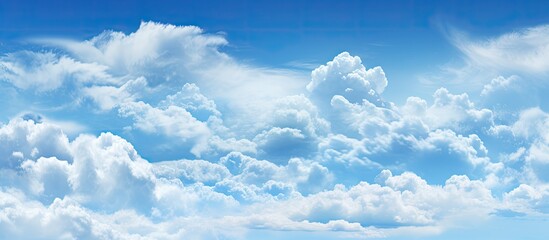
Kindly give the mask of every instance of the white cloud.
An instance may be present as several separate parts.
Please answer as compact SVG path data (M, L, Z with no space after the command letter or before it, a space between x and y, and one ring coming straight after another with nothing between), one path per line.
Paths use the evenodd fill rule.
M507 78L502 77L504 76L499 76L496 78L492 79L490 83L485 85L484 86L482 91L481 92L481 96L485 96L490 94L496 91L501 90L508 88L515 82L520 78L514 75Z
M255 159L237 152L233 152L220 159L220 163L228 169L234 177L228 181L221 181L215 187L224 188L229 187L228 192L234 191L239 194L245 194L243 197L249 200L262 199L262 190L273 196L288 197L293 194L295 190L302 194L307 194L320 191L332 183L333 177L327 168L313 161L296 158L290 159L287 164L281 165L277 165L268 161Z
M418 97L410 97L402 107L385 101L380 96L388 85L384 71L379 66L367 70L360 58L344 52L313 71L307 87L302 74L288 70L265 68L244 64L218 50L228 42L222 35L205 34L200 28L145 22L134 33L106 32L88 41L43 40L68 51L69 55L27 52L8 54L0 59L0 73L4 80L19 88L45 92L66 87L83 96L75 96L77 100L92 99L102 111L97 114L112 114L105 110L116 109L119 116L133 119L132 126L125 129L145 132L151 143L160 138L186 155L187 150L205 160L180 160L151 163L141 157L130 142L111 133L77 136L71 142L56 122L30 115L28 120L15 119L0 127L0 196L6 201L0 201L0 237L22 237L23 231L35 228L47 238L137 238L161 239L242 237L247 228L292 231L340 231L344 237L383 236L397 232L424 231L435 233L457 221L485 217L499 209L535 214L545 211L549 144L548 115L538 108L523 111L515 124L494 126L494 111L476 106L467 94L452 94L445 87L436 90L433 105ZM500 162L492 162L487 147L494 139L485 140L484 130L490 128L523 138L519 150ZM498 77L485 86L482 95L491 95L510 86L516 79ZM492 194L490 187L506 184L503 194ZM475 174L476 179L457 174ZM481 56L471 50L471 58Z
M225 54L219 53L217 48L228 43L222 36L204 34L201 28L193 26L181 26L167 25L151 22L142 22L138 30L128 35L121 32L107 31L87 41L80 42L62 39L42 39L37 42L55 45L67 49L76 58L85 62L95 62L108 67L110 72L117 75L129 75L133 77L145 76L153 87L165 82L175 78L186 77L179 75L181 69L188 69L204 63L208 63L216 58L228 58Z
M4 200L0 202L0 214L2 221L0 225L0 237L7 239L36 239L37 235L42 239L177 239L210 239L220 237L231 239L241 239L244 235L244 228L228 219L217 219L198 217L177 217L163 221L154 221L131 210L121 210L110 214L92 211L83 207L71 198L55 199L51 205L45 205L27 198L23 193L11 189L0 191L0 197Z
M8 81L18 88L23 89L34 89L40 92L55 90L64 84L75 85L77 86L92 83L112 83L117 81L106 72L107 67L93 62L89 63L77 61L69 57L63 56L59 56L51 52L40 52L20 51L22 52L9 53L4 56L0 57L0 80Z
M285 201L276 202L273 206L267 208L261 204L255 205L251 210L268 217L269 221L262 219L255 225L268 226L273 224L268 222L291 222L284 224L279 224L278 228L285 230L295 230L295 226L306 226L298 223L332 224L339 220L350 224L347 228L354 231L373 226L383 227L384 229L371 229L379 235L383 235L386 229L399 229L399 226L406 226L433 227L442 228L446 224L451 225L452 219L467 216L471 218L486 218L496 207L497 201L492 196L490 190L485 187L482 182L471 180L465 176L454 176L447 180L443 186L429 185L422 179L412 173L405 173L394 177L387 169L385 176L380 179L381 185L362 182L349 188L337 184L333 189L306 196L296 196ZM352 224L361 224L351 228ZM314 227L308 225L308 230Z
M511 130L514 135L526 138L547 137L549 140L549 136L544 136L549 134L549 131L547 131L549 124L549 115L536 106L535 108L526 109L521 112L517 121L511 126Z
M126 82L120 87L110 86L94 86L83 88L82 92L85 97L89 97L95 101L101 110L109 110L115 107L124 102L130 102L138 99L143 92L147 91L147 80L141 77L134 80L130 80Z
M302 73L288 70L254 66L241 63L220 51L219 47L226 45L227 41L223 35L209 34L195 26L179 26L150 22L142 22L138 29L134 33L126 34L120 32L106 31L90 40L81 42L63 39L42 39L37 42L60 47L70 52L72 57L80 61L95 63L105 66L110 74L128 79L135 79L139 77L145 77L152 88L159 87L166 91L183 83L192 82L197 84L210 96L217 100L227 101L233 110L248 113L249 117L254 117L256 112L261 109L273 99L283 97L289 94L297 94L306 83L305 77Z
M378 107L369 101L365 101L360 103L352 103L344 97L340 95L335 95L331 100L331 106L336 116L331 119L334 124L334 132L343 133L349 136L357 136L356 132L363 136L372 138L378 135L386 134L389 130L390 126L389 127L390 122L395 121L398 117L397 113L388 108Z
M472 101L469 100L468 94L465 93L457 95L451 94L446 88L439 88L434 94L434 103L426 111L426 115L423 116L427 124L433 128L441 128L448 127L452 129L463 130L467 131L468 130L476 129L493 125L493 114L491 110L483 108L484 109L477 109Z
M152 192L154 191L153 174L151 173L150 164L139 156L131 144L119 137L106 132L97 137L85 135L81 135L71 143L71 149L73 156L73 160L71 172L69 179L70 184L73 189L76 198L87 206L113 211L126 208L133 208L143 212L149 211L152 198Z
M318 146L319 158L327 164L331 162L338 164L342 164L345 166L351 166L351 168L355 168L359 166L363 166L376 169L381 168L382 164L370 160L367 156L371 154L371 151L367 147L364 141L351 138L341 134L330 135L326 138L322 139Z
M0 202L0 214L2 217L2 224L0 224L0 237L11 239L15 238L20 239L32 239L38 236L44 239L108 239L123 238L120 233L94 218L92 213L82 208L72 201L68 199L56 199L50 206L45 206L38 202L27 199L24 194L15 190L9 190L7 191L0 191L0 197L4 200ZM132 235L127 234L125 238L129 238Z
M70 164L66 161L61 161L54 157L46 158L41 157L35 161L27 160L20 165L26 172L30 181L29 182L29 187L31 192L36 195L42 195L49 199L52 199L56 197L62 197L70 192L70 187L68 179L69 178Z
M526 184L520 184L520 185L508 192L503 194L503 203L509 210L525 214L538 215L541 213L548 213L547 207L549 207L549 188L547 185L537 186L533 186Z
M454 152L462 156L467 161L474 166L487 164L489 163L488 152L481 139L477 135L473 134L466 137L461 135L456 135L456 133L450 130L437 130L428 134L430 135L422 141L419 142L417 147L420 149L433 149L440 148L441 146L447 146L450 152Z
M218 116L222 114L217 110L216 105L213 100L209 99L201 93L199 88L194 84L185 83L180 91L175 94L167 96L165 100L161 101L159 105L160 107L177 106L184 108L188 111L192 112L205 111L207 115L213 115ZM192 114L197 115L198 114Z
M262 229L292 231L324 231L339 232L338 236L360 237L393 234L395 229L417 231L443 229L464 218L484 218L498 209L510 209L514 211L533 213L543 210L545 195L543 188L520 187L505 194L501 203L496 199L482 180L471 180L466 176L452 176L442 185L429 185L426 180L411 172L394 175L388 170L382 171L376 179L377 184L362 182L347 187L336 183L334 173L320 162L299 158L291 158L286 165L253 158L237 152L230 153L219 161L187 160L169 161L152 164L141 158L131 144L122 138L108 133L98 136L82 135L71 141L61 139L68 154L66 162L58 157L45 158L38 152L34 159L3 166L0 211L3 221L0 225L0 236L23 238L25 230L33 229L47 238L68 238L149 239L210 238L212 233L227 238L242 237L246 229ZM477 136L462 137L448 130L439 130L429 135L424 144L438 145L440 140L454 150L472 158L487 153L481 141ZM2 132L18 127L26 126L28 136L38 135L52 126L31 121L15 120L2 128ZM16 149L31 149L43 143L39 141L27 141L23 146L9 145L12 157L20 159L27 154ZM23 183L4 182L9 176L3 174L11 168ZM362 146L358 140L353 148ZM343 136L332 136L332 141ZM17 172L20 166L25 172ZM343 147L333 147L342 151Z
M225 166L202 160L179 160L177 161L167 161L154 163L152 169L156 176L169 179L172 178L176 178L180 179L184 182L190 182L213 183L218 182L225 178L229 177L231 175L229 171Z
M215 156L233 151L238 151L252 153L257 153L257 144L247 139L237 139L233 136L236 134L224 126L221 113L217 108L215 102L202 94L196 85L186 83L182 89L173 95L169 95L155 107L141 101L134 102L127 99L119 105L118 111L120 116L127 117L132 117L134 120L133 126L138 129L152 135L163 135L168 137L174 141L175 145L182 143L186 143L192 146L191 151L194 155L199 156L203 154L207 154Z
M463 34L456 33L452 36L454 44L464 53L468 60L475 66L480 66L487 69L491 69L491 71L524 73L528 75L535 74L546 74L549 66L547 59L549 55L549 26L545 25L523 29L513 32L504 34L498 37L484 40L473 40L469 39Z
M520 183L538 186L548 183L549 179L546 174L549 169L549 156L547 152L549 149L549 114L537 107L522 110L517 119L513 124L507 125L497 125L492 131L498 136L503 136L507 137L512 136L514 141L518 147L515 152L508 155L504 162L509 172L514 173L511 177Z
M352 56L347 52L343 52L330 61L325 65L319 67L312 71L311 76L311 81L306 87L308 91L312 94L313 98L319 102L321 107L335 95L341 95L353 103L361 103L365 98L374 103L379 104L381 100L379 96L385 89L388 83L384 72L380 66L366 70L360 58L356 56Z
M135 122L133 126L141 130L152 134L155 133L161 133L168 136L177 137L182 141L192 141L193 145L192 154L199 155L204 150L207 139L211 133L206 123L200 121L195 118L187 111L183 108L175 106L170 106L163 109L156 108L146 103L139 101L141 102L129 102L121 105L119 111L120 115L126 117L133 117Z
M442 174L438 180L443 180L454 174L464 174L474 170L477 166L488 171L494 167L489 158L487 149L478 135L473 133L493 126L493 113L487 109L477 109L469 99L467 94L453 95L443 88L435 91L435 101L430 107L425 100L415 97L410 97L404 106L398 107L391 104L387 107L379 107L367 101L360 103L352 103L342 96L338 95L334 96L331 101L331 109L335 116L330 118L332 125L332 132L341 134L330 136L319 143L319 157L324 161L331 162L331 167L335 162L344 166L356 165L375 169L381 166L418 170L424 169L435 166L439 170L437 174L420 173L424 176ZM464 136L460 132L470 133Z
M32 120L24 120L20 118L15 118L6 125L0 127L0 159L0 167L16 167L25 159L36 159L40 157L56 157L65 160L72 160L69 149L69 142L67 137L59 127L46 123L36 123Z

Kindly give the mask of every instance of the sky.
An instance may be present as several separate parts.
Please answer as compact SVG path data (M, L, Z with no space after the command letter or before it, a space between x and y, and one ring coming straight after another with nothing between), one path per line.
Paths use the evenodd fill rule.
M0 230L1 239L503 239L547 239L549 232L545 227L549 218L549 57L549 4L542 1L168 1L5 1L0 3Z

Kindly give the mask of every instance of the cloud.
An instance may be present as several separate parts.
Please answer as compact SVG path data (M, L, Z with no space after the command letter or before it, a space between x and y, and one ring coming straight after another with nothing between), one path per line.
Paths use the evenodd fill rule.
M141 77L134 80L130 80L125 83L120 87L110 86L94 86L83 88L82 91L84 97L88 97L92 99L98 105L101 110L109 110L115 107L119 106L119 104L126 102L130 102L134 101L139 98L142 93L147 89L147 80Z
M165 136L174 141L175 145L182 144L191 144L191 153L197 156L201 156L201 154L219 155L234 151L238 151L256 153L257 144L247 139L239 139L233 138L234 134L224 125L221 112L217 108L215 102L203 95L198 87L194 84L186 83L179 92L165 97L165 99L160 101L156 107L142 101L136 102L127 99L119 105L118 111L120 116L125 117L132 117L134 120L133 127L138 129L151 135L160 135Z
M481 93L481 96L485 96L491 94L496 91L500 90L504 90L508 88L515 82L518 80L518 76L511 76L507 78L501 77L503 76L499 76L496 78L492 79L490 83L485 85L484 85L483 89Z
M503 201L507 208L515 212L528 214L532 214L547 213L549 205L549 193L547 185L534 187L527 184L521 184L514 189L503 195Z
M51 52L40 52L20 51L22 52L8 53L0 58L0 79L9 82L18 88L23 89L33 89L39 92L51 91L56 89L65 84L76 85L81 85L93 83L112 83L117 81L106 72L107 68L96 63L90 63L80 62L65 56L60 56Z
M96 137L84 135L80 136L71 143L71 149L73 154L72 173L69 178L70 183L76 198L82 203L91 208L97 208L109 211L114 211L118 209L131 208L144 212L149 211L154 189L154 177L151 172L149 164L138 155L133 146L123 139L110 133L106 133Z
M541 108L536 107L536 108L525 109L520 113L519 118L511 127L511 131L517 136L528 138L532 139L538 137L549 137L549 136L545 136L547 133L547 126L549 123L549 115L540 109Z
M0 166L5 167L18 167L24 159L37 159L40 157L55 157L66 160L71 160L70 150L68 150L69 142L67 137L59 127L46 123L36 123L32 120L24 120L20 118L15 118L6 125L1 126L0 131L0 157L3 161L0 161Z
M210 62L216 58L229 58L224 54L218 52L217 48L228 43L222 36L203 34L203 30L194 26L178 26L148 22L142 22L137 31L128 35L121 32L106 31L87 41L80 42L63 39L40 39L39 42L62 47L69 51L73 56L85 62L95 62L108 67L110 71L117 75L130 75L134 77L146 77L153 87L173 78L185 77L178 69L188 69L204 63Z
M119 110L120 115L124 117L133 117L135 122L133 125L136 128L151 134L158 133L173 137L177 137L182 141L192 141L195 143L193 147L193 153L199 155L207 139L211 134L207 124L196 119L187 111L183 108L176 106L170 106L166 108L156 108L144 102L130 102L122 105Z
M549 114L538 108L531 108L525 110L520 113L519 118L512 126L502 127L508 131L511 131L516 136L529 140L524 144L527 150L522 155L524 161L523 172L529 184L537 184L549 182L549 178L545 175L549 168L549 164L547 150L549 150Z
M38 93L37 101L69 102L70 111L63 107L48 111L48 116L68 116L80 111L90 111L85 117L113 120L107 124L128 126L122 130L102 133L90 125L90 134L83 134L76 124L69 133L71 121L55 121L44 115L24 114L0 126L0 197L1 238L21 238L27 229L35 229L47 238L166 239L255 238L246 234L258 230L326 232L337 237L380 237L421 232L434 234L472 219L483 219L503 211L532 215L546 213L549 136L547 129L549 118L542 108L529 108L502 121L501 112L485 102L474 102L468 93L456 94L443 87L435 91L432 100L411 96L400 106L381 97L389 84L382 67L366 68L359 57L344 52L312 71L309 84L301 72L245 64L220 50L228 44L223 35L209 34L197 27L143 22L137 30L129 34L107 31L87 41L44 39L37 41L55 48L50 52L21 52L7 54L0 58L0 77L17 93ZM512 90L521 77L509 75L486 84L481 94L484 99ZM482 55L477 48L467 48L467 56L490 59L493 53ZM177 152L173 156L164 154L166 148Z
M404 113L421 118L425 123L433 129L442 128L448 128L461 131L467 131L476 130L484 128L489 128L493 123L493 112L490 110L485 108L477 109L474 103L469 98L468 94L464 93L458 95L450 93L446 88L440 88L433 93L434 101L433 105L426 107L426 103L421 99L412 97L413 98L408 98L406 103L402 109Z
M313 70L311 74L311 81L306 87L308 91L312 94L313 98L321 102L326 102L326 99L330 99L335 95L341 95L353 103L360 103L363 99L367 99L372 102L378 104L382 100L378 97L385 89L388 83L384 72L380 66L366 70L360 58L356 56L352 56L347 52L343 52L335 57L332 61Z
M254 66L241 63L219 50L228 43L223 35L205 33L201 28L194 26L179 26L150 22L142 22L138 29L133 33L127 34L120 32L106 31L88 41L78 41L63 39L38 39L36 42L64 49L74 58L82 62L96 63L105 67L110 74L128 79L145 78L150 87L162 89L168 91L185 83L196 83L210 96L217 100L228 101L234 111L253 113L273 99L283 97L287 94L296 94L305 84L305 77L302 73L288 70Z
M435 91L433 104L429 106L425 100L415 97L410 97L402 107L389 103L385 106L378 106L366 100L359 103L352 103L339 94L331 98L331 116L332 133L338 133L319 142L319 159L336 171L341 170L342 175L353 171L350 166L361 166L362 172L374 170L378 171L381 167L397 169L408 169L417 171L425 178L431 181L442 182L454 174L467 174L480 169L488 171L493 167L483 142L475 132L488 131L494 124L492 111L488 109L478 109L466 94L455 95L443 88ZM436 168L436 174L429 171ZM348 180L353 177L341 177ZM457 133L469 133L464 135Z
M413 173L404 173L394 177L390 171L385 170L379 180L380 184L373 184L362 182L349 188L342 185L336 185L332 190L328 190L307 196L297 196L287 200L278 202L273 207L267 208L261 204L254 206L253 211L259 212L269 220L263 219L254 225L265 226L272 226L272 222L290 222L283 225L279 223L278 228L285 230L294 230L298 226L307 226L299 223L309 223L331 225L337 222L345 223L347 231L362 231L361 237L367 237L368 233L380 236L387 234L393 229L397 229L401 226L417 226L419 232L424 227L434 226L436 228L443 228L453 219L465 216L476 218L486 218L494 208L497 202L492 196L490 190L485 187L482 182L470 180L465 176L454 176L446 181L443 186L429 185L422 179ZM306 228L312 229L313 225Z
M94 218L92 214L79 206L72 201L67 199L66 200L56 199L50 206L45 206L38 202L27 199L22 193L15 190L9 190L7 191L1 191L0 194L3 200L0 204L0 212L3 216L3 222L0 226L0 237L5 238L32 239L38 235L45 239L73 239L77 238L86 239L92 239L121 238L120 234ZM29 236L29 232L34 233Z
M512 72L530 75L532 74L545 75L549 66L547 62L547 57L549 54L549 41L547 40L549 35L549 26L545 25L535 26L504 34L498 37L484 40L471 40L462 33L455 32L452 37L452 40L455 45L465 56L471 64L502 73Z
M50 201L57 197L62 197L70 192L69 176L70 166L67 161L61 161L54 157L46 158L41 157L35 161L27 160L21 164L21 168L24 169L26 174L28 175L30 192L36 195L44 197Z
M23 237L24 229L34 229L45 236L91 238L198 238L214 235L230 238L242 237L248 229L267 229L281 231L327 231L340 232L339 236L370 237L394 234L392 230L416 227L416 232L425 229L444 229L463 218L484 218L499 208L531 213L542 210L539 206L541 188L520 187L505 194L500 203L484 182L461 175L450 176L442 185L430 185L426 180L411 172L394 175L390 170L383 170L375 179L375 183L361 182L347 186L338 183L334 170L323 163L302 158L292 158L281 164L256 159L237 152L230 153L216 161L184 160L151 163L141 158L132 145L124 139L110 133L105 133L98 136L82 135L70 142L60 132L63 151L44 158L39 150L34 158L2 166L2 181L0 211L7 219L0 225L2 237ZM436 146L438 141L448 142L449 147L470 157L485 153L481 140L474 136L462 137L448 130L433 132L441 136L430 135L423 141ZM28 136L38 136L41 132L59 129L48 124L18 119L1 128L2 133L25 126ZM11 156L19 159L25 157L26 153L12 150L33 149L44 143L28 140L21 145L9 145ZM518 207L525 201L533 206L527 209ZM335 140L352 141L341 136L330 136Z
M229 193L233 192L248 200L254 200L261 199L265 197L269 198L273 196L286 198L298 192L301 194L307 194L321 191L332 183L333 177L327 168L318 163L308 160L297 158L293 158L283 165L277 165L269 161L256 159L237 152L233 152L221 158L219 163L226 167L235 178L226 179L217 183L216 188L222 189ZM266 193L272 196L264 196Z
M180 91L172 95L167 96L165 100L161 101L159 105L162 107L173 106L178 106L184 108L189 111L195 116L202 116L202 118L208 117L210 115L220 116L221 114L217 109L215 102L213 100L209 99L201 93L199 88L194 84L185 83ZM205 113L201 115L200 111L204 111Z

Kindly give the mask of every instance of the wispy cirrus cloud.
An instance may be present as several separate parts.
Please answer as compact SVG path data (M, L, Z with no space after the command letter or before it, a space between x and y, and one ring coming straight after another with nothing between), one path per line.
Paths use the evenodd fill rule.
M502 73L516 73L530 75L546 75L549 71L549 26L545 25L516 30L512 32L503 34L497 37L479 40L468 37L464 32L453 31L450 36L453 44L463 53L466 58L472 65Z

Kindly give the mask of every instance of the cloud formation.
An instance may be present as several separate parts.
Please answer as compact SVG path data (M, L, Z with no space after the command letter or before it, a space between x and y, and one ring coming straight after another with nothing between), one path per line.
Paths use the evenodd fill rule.
M253 231L287 231L328 232L339 237L362 238L403 234L438 233L452 227L467 224L470 219L488 219L503 212L527 216L547 214L549 187L547 175L549 168L549 114L540 107L523 108L518 115L502 118L503 113L486 102L476 102L472 95L440 88L433 93L432 100L411 96L400 106L382 96L389 84L382 67L366 68L360 57L343 52L312 71L308 84L298 72L243 64L219 49L229 43L222 35L209 34L197 27L144 22L134 33L107 31L87 41L44 39L38 41L59 51L8 53L0 58L0 79L22 98L36 93L33 101L56 105L47 112L68 116L81 111L83 123L94 124L87 116L105 125L122 126L111 132L102 127L68 136L64 127L32 111L12 118L0 128L0 237L25 239L30 230L48 239L169 239L254 238ZM471 59L501 57L500 68L512 61L496 51L501 46L515 46L517 39L530 39L527 43L537 43L544 30L539 27L482 44L460 45ZM520 77L496 78L479 90L484 100L510 89ZM531 71L542 72L541 67L529 66ZM176 154L163 154L169 150Z

